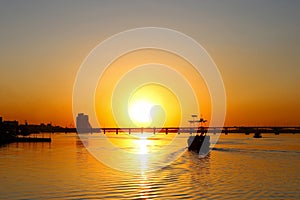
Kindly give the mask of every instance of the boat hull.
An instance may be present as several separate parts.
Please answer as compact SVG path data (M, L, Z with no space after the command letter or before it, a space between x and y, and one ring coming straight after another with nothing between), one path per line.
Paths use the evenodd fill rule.
M200 154L205 154L205 155L209 153L210 147L210 136L206 135L194 135L196 136L191 136L189 137L187 143L188 141L188 149L189 151L193 151Z

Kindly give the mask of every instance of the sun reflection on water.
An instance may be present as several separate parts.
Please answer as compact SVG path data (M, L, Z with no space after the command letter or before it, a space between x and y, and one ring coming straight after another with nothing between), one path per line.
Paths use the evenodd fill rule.
M136 144L137 149L137 153L140 154L148 154L150 151L151 146L152 142L152 141L147 139L147 138L142 137L142 138L135 140L134 141L135 146Z
M135 140L134 139L134 143L137 148L136 149L137 157L140 163L140 165L141 173L142 173L148 169L148 153L150 152L151 146L152 141L150 139L149 141L147 137L141 137Z
M139 190L140 195L140 198L143 199L148 199L150 198L151 186L151 185L147 177L144 173L142 173L139 181L139 185L140 191Z
M93 155L100 161L111 168L132 173L139 174L145 172L149 172L163 167L170 162L171 159L180 155L183 150L182 147L179 151L175 149L183 145L173 141L176 134L167 134L158 132L155 134L147 132L141 132L131 133L119 132L119 134L112 133L102 134L98 134L82 135L81 141L82 140L89 152L95 151Z

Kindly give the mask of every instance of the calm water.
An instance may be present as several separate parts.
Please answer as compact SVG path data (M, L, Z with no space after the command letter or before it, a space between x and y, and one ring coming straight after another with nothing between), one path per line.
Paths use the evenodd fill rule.
M271 134L264 134L262 139L257 139L241 134L222 135L215 147L207 157L200 159L194 153L186 152L171 164L155 172L135 174L126 173L112 169L104 165L91 156L77 137L73 134L53 134L51 143L13 143L0 148L0 199L126 199L274 199L300 199L300 135L282 134L278 136Z

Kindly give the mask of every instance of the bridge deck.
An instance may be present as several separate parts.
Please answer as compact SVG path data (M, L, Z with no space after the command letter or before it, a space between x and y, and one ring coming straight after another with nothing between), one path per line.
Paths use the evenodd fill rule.
M282 133L300 133L300 127L294 127L272 126L228 126L226 127L150 127L142 128L144 127L138 128L117 128L111 127L107 128L95 128L86 130L85 132L96 132L111 133L115 133L117 134L121 132L125 132L130 134L133 133L154 133L152 134L161 133L179 133L177 134L184 133L194 133L198 132L203 133L201 132L214 133L226 133L224 134L233 133L243 133L247 134L254 133L273 133L277 134Z

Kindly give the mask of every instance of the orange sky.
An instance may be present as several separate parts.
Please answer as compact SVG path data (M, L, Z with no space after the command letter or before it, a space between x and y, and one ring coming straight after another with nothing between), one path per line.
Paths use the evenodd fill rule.
M193 2L170 2L170 4L155 2L92 2L42 2L34 4L22 2L17 3L6 1L0 3L0 25L1 29L0 38L0 115L6 120L19 120L22 124L26 120L30 123L51 123L56 125L69 126L74 123L72 115L72 91L77 72L84 59L97 44L112 35L130 28L149 26L164 27L177 30L191 36L205 48L217 65L223 78L227 96L227 106L226 125L300 125L300 78L300 50L299 1L277 1L270 4L263 2ZM139 63L139 59L160 59L176 68L172 60L148 54L146 57L132 60L133 64ZM201 112L205 118L210 118L209 103L205 103ZM204 98L207 102L207 93ZM191 83L193 78L189 76Z
M189 125L188 120L191 119L190 115L196 113L206 113L206 117L210 118L210 97L204 81L191 64L182 58L166 51L149 49L132 52L121 57L111 64L99 81L98 88L96 94L96 110L100 123L106 121L101 126L110 126L107 124L113 124L113 117L110 104L114 97L117 104L111 104L115 110L115 118L126 118L127 110L126 100L130 98L130 93L134 95L135 87L141 87L141 93L136 93L138 96L137 101L144 98L165 109L166 119L166 124L153 124L157 127L164 125L167 126L178 126L180 121L184 120L183 125ZM190 103L184 104L181 98L189 98ZM128 125L127 120L120 119L123 123L122 127ZM171 101L178 101L174 107L170 107ZM122 90L123 94L118 94L118 87ZM189 89L195 92L190 97ZM196 104L192 104L193 97L195 97ZM157 83L163 84L160 86L155 86ZM172 92L174 97L170 97Z

